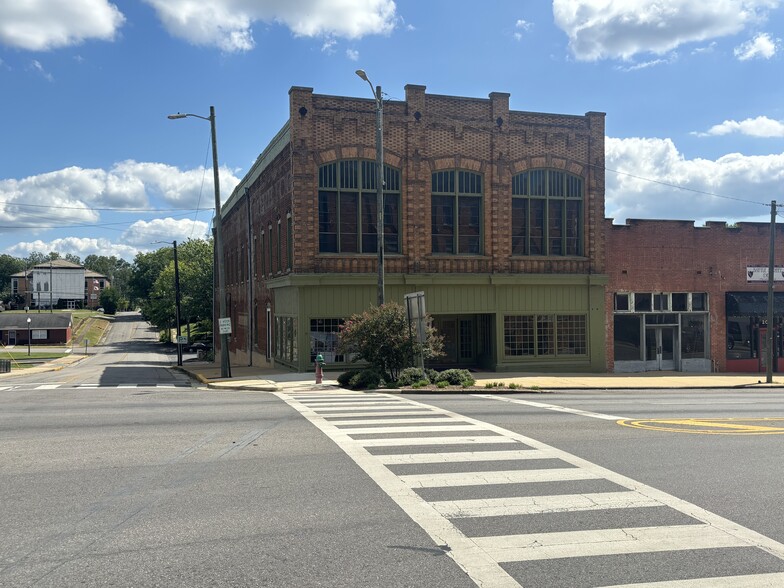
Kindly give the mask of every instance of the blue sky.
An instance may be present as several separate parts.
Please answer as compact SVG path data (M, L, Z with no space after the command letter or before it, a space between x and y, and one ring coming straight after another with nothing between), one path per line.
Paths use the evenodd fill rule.
M483 97L494 91L511 93L511 109L572 114L606 112L607 158L606 216L618 223L630 218L744 221L769 219L769 201L784 202L784 40L784 0L657 0L561 0L472 2L455 0L22 0L0 3L0 252L25 257L30 251L115 255L131 260L136 253L159 247L154 241L206 236L214 207L209 123L198 119L168 120L165 115L181 111L207 116L215 105L223 201L286 120L290 86L313 86L315 93L371 97L368 85L353 73L361 67L390 99L403 99L407 83L426 85L429 93Z

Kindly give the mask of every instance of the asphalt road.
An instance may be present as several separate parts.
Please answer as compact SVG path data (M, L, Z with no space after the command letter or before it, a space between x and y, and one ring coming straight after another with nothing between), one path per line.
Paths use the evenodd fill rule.
M234 586L304 587L534 586L575 588L669 581L665 587L784 586L784 532L780 421L760 420L784 417L783 392L676 392L415 396L217 391L199 388L168 368L175 362L138 318L127 317L91 360L42 380L42 375L2 380L0 398L0 586ZM698 585L682 581L713 577Z

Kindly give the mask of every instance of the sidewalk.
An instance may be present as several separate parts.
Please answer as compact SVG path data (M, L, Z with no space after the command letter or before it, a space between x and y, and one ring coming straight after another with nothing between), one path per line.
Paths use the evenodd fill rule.
M511 372L478 372L473 374L477 382L473 392L478 388L484 389L487 383L515 384L518 391L587 390L656 389L758 389L784 388L784 374L774 374L772 384L766 384L766 374L691 374L679 372L651 372L628 374L554 374ZM345 370L325 372L322 384L316 384L314 372L298 373L282 370L264 369L260 367L231 366L232 378L224 379L220 378L220 365L211 363L187 361L181 369L213 389L271 391L290 390L329 389L339 388L336 378ZM502 390L489 389L498 392Z

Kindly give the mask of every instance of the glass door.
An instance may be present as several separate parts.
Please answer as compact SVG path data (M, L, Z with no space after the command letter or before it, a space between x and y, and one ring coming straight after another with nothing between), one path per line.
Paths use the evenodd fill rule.
M675 331L675 327L657 327L646 327L645 356L645 366L647 371L668 371L675 370L675 349L677 348Z

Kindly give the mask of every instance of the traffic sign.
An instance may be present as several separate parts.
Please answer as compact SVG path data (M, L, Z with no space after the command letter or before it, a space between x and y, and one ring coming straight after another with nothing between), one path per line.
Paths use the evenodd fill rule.
M188 340L187 336L178 336L177 339L177 344L180 345L187 345L188 341Z
M219 318L219 335L227 335L232 333L231 319L227 317L228 318Z

